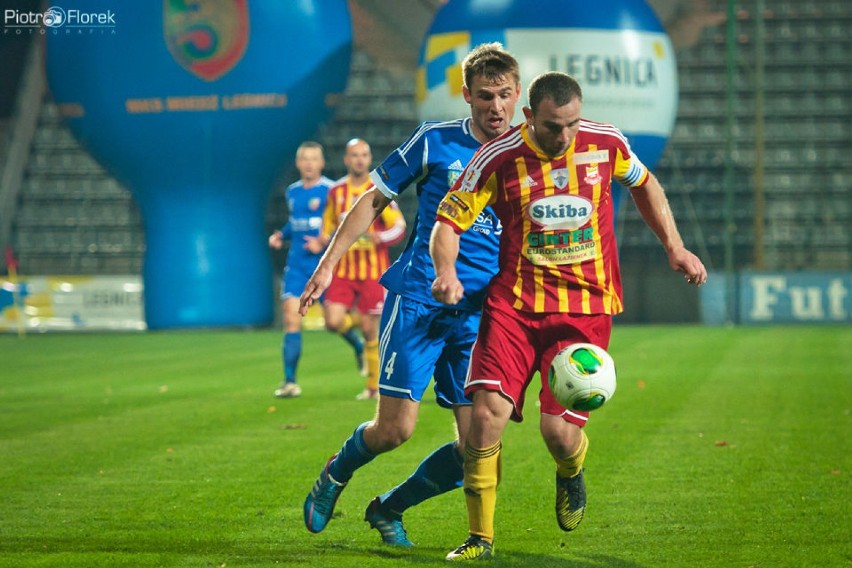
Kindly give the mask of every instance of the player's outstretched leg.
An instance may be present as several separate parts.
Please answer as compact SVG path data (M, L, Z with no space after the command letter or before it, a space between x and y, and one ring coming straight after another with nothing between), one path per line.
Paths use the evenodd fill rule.
M559 526L564 531L571 531L577 528L583 518L586 502L586 495L583 471L582 469L575 477L563 478L556 474L556 515Z
M346 484L337 481L329 474L329 467L331 463L338 455L334 455L329 459L312 488L304 503L304 519L306 527L311 533L319 533L325 528L332 516L336 503Z
M402 516L386 509L382 507L380 497L377 497L370 502L365 512L365 521L369 523L372 528L376 529L380 532L383 542L391 546L411 547L415 545L408 539L402 520Z
M463 457L458 453L456 441L452 441L445 444L435 450L420 463L415 471L403 482L384 494L375 498L367 509L364 519L379 531L385 543L393 545L412 546L405 533L402 521L403 514L407 509L428 499L460 487L463 479ZM403 539L399 539L399 534L405 535Z
M470 535L466 541L460 546L451 552L446 556L446 560L451 561L482 560L486 560L492 558L493 548L493 544L484 539L475 535Z
M306 499L304 506L304 520L309 531L316 533L322 531L332 517L333 511L340 494L356 470L373 460L376 455L369 450L364 439L364 431L372 422L365 422L358 426L341 447L340 451L329 459Z

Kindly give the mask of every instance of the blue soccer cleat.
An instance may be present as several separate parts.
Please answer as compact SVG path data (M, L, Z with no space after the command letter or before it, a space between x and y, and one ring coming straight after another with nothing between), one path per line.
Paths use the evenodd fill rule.
M336 503L346 484L335 481L329 473L329 466L336 456L336 454L329 459L315 483L304 504L304 519L306 527L311 533L318 533L322 531L331 519Z
M375 497L369 504L365 512L365 520L370 524L371 528L377 529L380 533L384 543L392 546L409 547L415 546L408 538L400 515L396 515L391 513L382 511L379 497Z

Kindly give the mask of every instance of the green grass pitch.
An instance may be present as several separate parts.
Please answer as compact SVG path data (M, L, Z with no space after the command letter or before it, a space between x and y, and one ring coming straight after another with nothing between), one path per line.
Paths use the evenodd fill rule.
M55 334L0 338L0 567L112 567L435 566L467 536L462 492L450 492L408 511L404 520L416 548L402 551L385 547L362 519L369 499L404 479L429 451L453 437L451 416L427 395L413 439L360 470L340 499L336 517L321 535L308 534L302 523L302 501L324 463L356 425L373 417L374 404L353 400L362 387L352 354L339 338L324 332L306 332L301 370L302 399L278 401L271 396L280 376L280 332L270 331L153 332L142 334ZM503 475L498 497L494 566L595 568L852 566L851 527L852 328L848 326L720 328L616 325L611 350L619 371L619 389L611 402L593 414L587 430L591 443L586 465L589 500L585 521L573 534L559 532L553 513L553 466L539 435L536 405L527 404L525 423L509 425L504 440Z

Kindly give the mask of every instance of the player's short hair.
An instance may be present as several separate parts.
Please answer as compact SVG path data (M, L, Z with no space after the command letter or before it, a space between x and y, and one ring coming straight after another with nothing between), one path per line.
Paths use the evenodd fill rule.
M506 77L513 79L516 84L520 83L519 63L511 54L507 52L499 42L492 42L478 45L471 50L462 62L462 67L464 86L469 88L475 76L482 76L491 82Z
M299 157L302 151L306 149L318 149L322 158L324 158L324 150L322 145L318 142L308 140L310 141L305 141L299 145L296 152L296 156Z
M528 99L530 107L534 115L543 99L551 99L558 107L569 103L576 98L582 101L582 91L578 82L568 74L552 71L543 73L533 79L528 88Z

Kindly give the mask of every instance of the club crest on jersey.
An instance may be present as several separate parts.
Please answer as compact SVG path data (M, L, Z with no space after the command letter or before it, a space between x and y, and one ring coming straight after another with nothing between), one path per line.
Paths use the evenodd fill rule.
M553 169L550 174L555 186L560 189L564 189L568 185L569 176L567 168L560 168L558 169Z
M317 197L313 197L315 198L311 198L308 202L308 206L309 210L314 211L315 211L320 208L321 203L321 199Z
M591 217L594 210L593 203L582 197L575 195L552 195L532 202L528 208L528 216L535 223L548 229L557 230L573 230L581 227L587 223Z
M585 167L585 175L584 180L587 184L592 185L596 185L602 182L602 178L598 170L597 165L590 165Z

